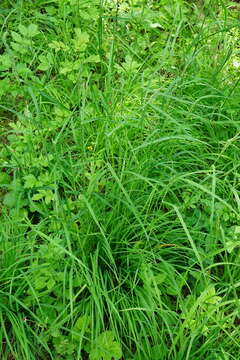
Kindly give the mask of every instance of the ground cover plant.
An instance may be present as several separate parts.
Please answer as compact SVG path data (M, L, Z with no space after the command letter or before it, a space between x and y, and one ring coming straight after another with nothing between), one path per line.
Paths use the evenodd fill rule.
M239 359L240 347L239 259L240 233L240 170L239 166L240 154L240 100L239 1L212 0L200 1L168 0L130 1L116 0L2 0L0 4L0 328L0 358L4 360L61 360L148 360L222 360Z

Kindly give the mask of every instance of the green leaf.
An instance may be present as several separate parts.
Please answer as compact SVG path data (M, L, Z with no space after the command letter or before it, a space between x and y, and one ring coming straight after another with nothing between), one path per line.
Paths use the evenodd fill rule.
M4 205L10 208L12 208L16 206L18 201L18 193L15 191L11 191L7 193L4 197L4 202L3 200Z
M0 81L0 97L6 94L7 94L11 93L12 85L9 79L5 78ZM0 70L1 72L1 68L0 66Z
M204 294L202 299L205 304L212 304L212 305L216 304L223 299L219 296L216 296L216 291L214 286L212 285L210 285Z
M57 52L61 50L63 51L67 51L69 50L69 46L65 45L62 41L57 41L55 40L51 42L51 44L50 42L48 46L53 49Z
M154 276L154 280L157 285L158 285L164 282L167 277L167 274L165 273L159 273L158 275Z
M37 194L33 195L32 199L33 201L37 201L43 199L45 199L45 202L47 205L51 203L50 202L54 199L54 195L52 191L50 190L39 190Z
M39 63L38 69L42 71L46 71L50 69L49 68L52 66L48 63L41 63L40 65Z
M226 249L230 254L235 248L240 246L240 241L227 241L226 244Z
M104 332L98 336L94 343L94 348L90 351L89 358L91 360L119 360L122 356L122 352L120 344L116 341L114 339L114 333L111 331L106 331Z
M51 65L48 63L41 63L40 65L39 63L38 69L42 71L46 71L50 69Z
M18 28L21 34L26 37L28 33L28 32L27 28L23 25L20 24Z
M27 27L21 24L20 24L18 28L21 34L25 37L32 38L39 34L38 26L35 24L31 24Z
M49 279L47 283L47 287L49 290L53 288L54 288L54 287L56 283L56 281L52 278L50 279Z
M36 278L34 282L34 285L37 290L40 290L46 287L47 283L46 285L47 281L47 278L43 276L40 276Z
M27 211L25 209L21 208L13 208L10 210L10 214L11 216L14 220L18 220L21 221L26 218L27 214Z
M62 336L61 335L59 328L59 327L56 326L51 329L50 330L51 336L55 338Z
M70 355L74 352L75 348L75 344L70 343L69 339L68 338L64 336L60 336L53 339L54 346L56 350L57 353L62 355L63 354L64 354L64 358L66 354Z
M82 32L79 28L75 29L76 35L74 40L73 41L74 47L76 51L80 51L80 52L85 50L89 41L89 34L86 32Z
M234 233L235 235L239 235L240 233L240 226L235 226Z
M23 76L31 73L31 71L27 66L27 65L23 63L20 63L16 65L16 70L19 75Z
M89 333L91 332L90 328L91 320L89 316L88 315L84 315L80 317L79 317L75 324L73 328L73 335L72 335L75 340L78 340L80 335L80 333Z
M43 199L45 195L44 192L40 192L40 190L37 194L33 195L32 199L33 201L37 201Z
M74 63L69 61L65 61L67 62L61 63L61 67L59 73L62 74L66 74L73 71L74 69Z
M39 34L38 26L35 24L30 24L28 27L27 32L28 30L28 37L33 37Z
M31 188L35 187L37 182L37 180L33 174L28 174L30 175L26 175L24 178L25 182L24 183L24 188L30 189Z
M86 330L84 329L89 328L91 320L89 316L88 315L84 315L80 317L79 317L74 326L74 330L79 331Z
M25 54L27 51L27 49L23 46L20 44L13 42L11 42L11 45L14 51L15 50L17 52L19 52L21 54Z
M39 64L38 69L42 71L45 71L49 70L53 62L53 60L51 54L47 54L45 57L45 55L41 55L40 54L39 59L41 63Z
M14 41L21 44L23 40L23 39L17 32L13 31L12 30L11 34Z
M12 65L11 58L8 54L2 54L4 55L0 55L0 71L4 71L10 69Z
M125 61L126 62L122 63L123 68L128 72L136 72L140 66L141 65L134 60L132 58L130 55L127 55L125 59Z
M0 185L5 185L10 183L11 181L11 177L5 172L1 172L0 175Z
M45 190L45 200L46 204L50 204L50 202L54 199L54 195L52 191L51 190L47 190L46 192Z
M97 63L101 61L100 58L100 56L98 55L91 55L85 59L84 62L85 63Z

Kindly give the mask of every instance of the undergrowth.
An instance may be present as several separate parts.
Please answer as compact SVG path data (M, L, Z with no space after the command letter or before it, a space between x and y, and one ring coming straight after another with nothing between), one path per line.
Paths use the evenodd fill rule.
M0 264L0 358L4 360L62 359L117 360L197 360L222 360L239 359L240 335L239 289L240 203L239 187L240 133L239 76L240 70L238 1L209 0L205 1L163 0L159 1L55 0L18 1L2 0L0 6Z

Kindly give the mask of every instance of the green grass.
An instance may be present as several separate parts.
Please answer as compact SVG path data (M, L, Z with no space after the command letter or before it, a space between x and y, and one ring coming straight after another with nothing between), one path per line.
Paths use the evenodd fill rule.
M37 359L68 360L224 360L239 359L240 321L239 287L240 205L239 182L240 138L239 103L240 87L239 24L238 11L233 9L237 4L222 0L196 1L131 1L37 0L33 2L2 0L0 6L0 294L0 359L29 360Z

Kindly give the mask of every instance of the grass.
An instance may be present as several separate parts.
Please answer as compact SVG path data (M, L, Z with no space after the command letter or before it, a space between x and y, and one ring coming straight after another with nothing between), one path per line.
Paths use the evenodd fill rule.
M0 358L4 360L62 359L117 360L172 360L223 360L238 359L240 334L239 291L240 200L239 189L240 130L239 113L239 22L236 2L211 0L206 2L180 1L89 1L77 0L51 1L39 0L34 2L2 0L0 7L0 122L1 126L0 163Z

